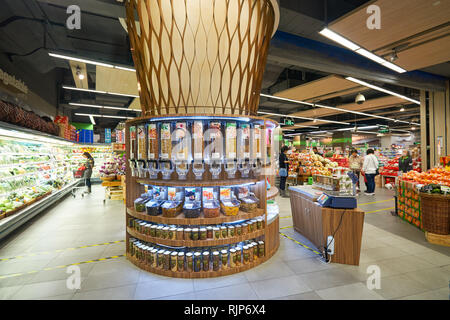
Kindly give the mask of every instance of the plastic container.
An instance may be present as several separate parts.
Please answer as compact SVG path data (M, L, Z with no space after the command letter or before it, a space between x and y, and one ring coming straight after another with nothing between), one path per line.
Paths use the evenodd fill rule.
M241 201L240 208L241 210L247 212L251 212L258 208L259 201L258 197L257 199L254 195L250 195L248 196L239 200Z
M153 216L157 216L162 214L161 206L164 201L162 200L148 200L150 201L146 202L145 206L147 214Z
M203 203L203 211L205 218L210 218L219 217L220 213L220 206L218 201L216 200L212 200Z
M161 206L162 211L162 215L165 217L174 217L178 216L181 212L183 207L183 205L182 201L169 201L171 200L164 202Z
M186 218L197 218L200 216L201 210L201 206L200 202L196 201L192 201L194 202L185 202L184 206L183 207L183 212Z
M231 199L233 200L222 200L221 203L221 208L224 215L229 216L235 216L238 214L241 202L235 199Z
M137 198L134 202L134 206L136 211L139 212L145 212L146 210L146 202L150 201L148 200L150 199L141 198Z

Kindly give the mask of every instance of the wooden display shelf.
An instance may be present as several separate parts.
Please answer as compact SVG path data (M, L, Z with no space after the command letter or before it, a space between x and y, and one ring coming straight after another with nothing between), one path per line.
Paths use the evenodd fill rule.
M122 184L120 180L115 180L111 181L103 181L101 184L101 186L106 187L117 187L122 185L120 184Z
M222 186L228 186L244 184L251 183L255 183L261 180L260 179L252 178L233 179L219 180L207 180L209 181L201 180L195 180L191 181L187 180L164 180L158 179L140 178L136 178L136 182L147 185L161 186L165 186L194 187Z
M224 269L217 271L209 270L211 271L189 272L185 271L179 272L152 267L145 263L140 261L133 257L127 252L127 259L134 264L140 268L147 271L157 274L170 277L181 278L208 278L224 276L229 275L248 270L257 266L263 263L272 257L279 247L268 254L266 253L265 257L258 258L252 262L247 264L243 264L237 267L230 268Z
M133 229L134 228L127 227L127 232L132 236L143 241L174 247L211 247L229 244L236 243L251 239L257 238L263 236L265 233L265 229L261 229L244 235L222 239L211 239L194 241L190 240L175 240L158 238L143 234Z
M279 193L279 189L277 187L273 186L271 186L271 187L267 192L267 200L269 200L275 198Z
M177 217L173 217L153 216L142 213L136 212L135 208L127 208L127 213L135 218L150 222L161 224L172 225L210 225L219 224L241 220L246 220L260 216L264 214L264 209L256 209L252 212L245 212L241 211L235 216L226 216L221 213L219 217L213 218L205 218L203 212L202 212L198 218L185 218L183 213L179 214Z

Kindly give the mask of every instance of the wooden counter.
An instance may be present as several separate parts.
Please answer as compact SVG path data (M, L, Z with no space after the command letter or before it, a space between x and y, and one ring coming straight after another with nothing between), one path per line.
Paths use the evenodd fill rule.
M327 237L334 234L335 242L335 251L331 258L331 262L352 265L359 265L362 235L364 220L364 212L359 209L339 209L327 208L320 206L316 201L318 191L309 186L289 187L289 189L294 229L307 238L322 252L324 247L327 243Z

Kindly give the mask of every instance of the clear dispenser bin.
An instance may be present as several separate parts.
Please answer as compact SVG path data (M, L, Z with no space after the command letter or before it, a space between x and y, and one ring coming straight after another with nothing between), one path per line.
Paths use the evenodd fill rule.
M131 172L132 177L138 177L138 172L137 161L134 159L129 159L129 164Z
M139 179L140 178L145 178L146 176L147 169L146 168L146 160L137 160L136 162L138 174Z
M209 163L209 170L212 175L212 179L219 179L220 174L222 170L221 160L210 160Z
M160 170L163 176L163 179L166 180L170 180L173 172L174 170L173 165L171 160L161 160L160 163Z
M159 168L158 161L153 159L154 160L147 160L147 168L148 174L150 179L157 179L158 177Z
M189 164L187 160L176 160L175 162L176 170L178 177L179 180L186 180L186 177L189 171Z
M205 164L204 160L200 160L196 159L197 160L193 160L192 165L192 170L195 176L195 179L198 180L202 180L203 174L205 171Z
M249 160L250 159L240 159L238 165L239 170L241 173L241 177L244 178L248 178L250 173L251 167Z
M225 170L229 179L231 179L235 178L235 174L237 170L237 160L235 159L226 159L225 162L224 167L225 165Z
M251 169L255 178L259 177L260 173L261 173L262 165L261 159L257 158L259 159L254 159L252 160Z

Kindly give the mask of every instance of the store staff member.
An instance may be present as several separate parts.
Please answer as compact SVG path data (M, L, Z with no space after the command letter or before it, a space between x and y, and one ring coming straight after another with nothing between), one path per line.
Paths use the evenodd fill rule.
M412 170L413 168L413 161L411 156L408 150L403 150L402 156L400 157L399 162L399 171L404 172L402 173L407 173L407 172Z

